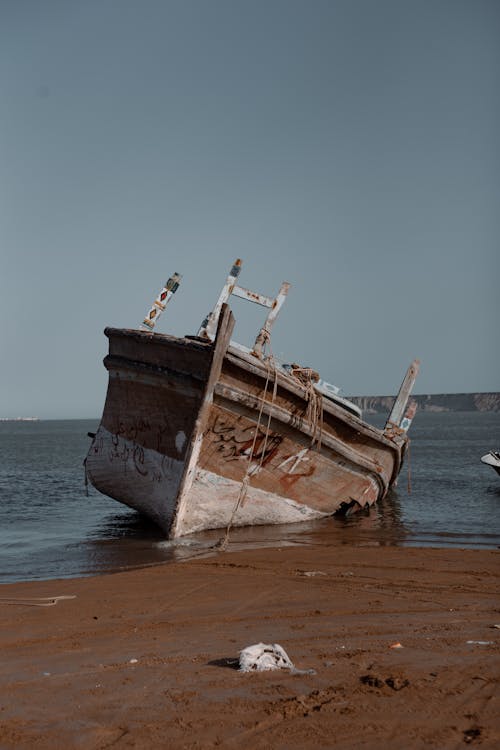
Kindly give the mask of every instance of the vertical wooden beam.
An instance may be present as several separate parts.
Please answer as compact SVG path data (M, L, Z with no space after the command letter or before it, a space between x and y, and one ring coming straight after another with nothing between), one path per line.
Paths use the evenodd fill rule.
M222 305L227 303L232 293L236 283L236 280L241 270L242 263L242 259L237 259L232 267L225 284L220 294L216 304L213 310L203 322L198 332L198 336L214 340L221 311Z
M272 327L286 298L290 285L288 282L283 282L280 288L280 290L273 304L265 322L256 339L254 345L253 352L257 357L262 358L263 348L269 339Z
M225 354L229 345L235 322L233 315L227 304L222 304L213 350L213 355L211 367L206 386L202 404L200 408L198 416L190 441L185 460L184 473L179 488L175 513L169 532L169 538L173 539L181 534L182 521L188 505L190 491L196 471L204 432L209 416L216 384L219 379Z
M153 304L142 324L150 330L152 331L158 319L173 295L177 290L182 277L179 273L174 273L172 277L169 278L153 303Z
M386 423L385 430L396 427L400 428L405 412L406 406L419 371L420 361L416 358L409 367L404 378L397 397L395 401L388 419Z
M400 424L400 427L404 432L408 432L417 409L417 402L412 400L409 404L404 416Z

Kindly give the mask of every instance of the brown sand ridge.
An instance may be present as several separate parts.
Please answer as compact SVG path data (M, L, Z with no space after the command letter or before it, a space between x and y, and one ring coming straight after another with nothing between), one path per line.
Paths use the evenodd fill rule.
M0 748L12 748L278 748L421 748L500 747L500 698L498 694L500 619L498 552L350 546L333 547L307 546L237 552L100 577L1 586ZM232 667L242 647L261 641L281 643L297 667L316 669L316 675L293 675L285 671L243 674ZM19 598L73 596L47 608L6 602L7 597ZM399 641L404 648L389 648Z

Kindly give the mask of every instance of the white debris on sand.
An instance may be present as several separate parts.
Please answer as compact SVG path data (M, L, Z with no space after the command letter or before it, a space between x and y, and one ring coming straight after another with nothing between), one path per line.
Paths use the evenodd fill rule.
M296 668L281 645L277 644L269 644L259 643L247 647L240 652L239 661L240 671L246 672L255 671L265 671L283 669L288 670L294 674L315 674L315 670L311 669L307 670L300 670Z

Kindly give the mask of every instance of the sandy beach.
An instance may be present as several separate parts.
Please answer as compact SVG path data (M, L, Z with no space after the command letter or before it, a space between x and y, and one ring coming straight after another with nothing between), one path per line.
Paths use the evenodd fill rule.
M497 550L477 550L309 545L219 553L210 557L98 577L5 585L1 587L0 748L203 748L222 747L275 748L457 748L467 744L489 749L500 746L500 633L499 558ZM242 673L236 669L239 650L259 641L281 644L298 668L315 670L315 674L299 675L283 671ZM65 597L52 606L36 606L38 597Z

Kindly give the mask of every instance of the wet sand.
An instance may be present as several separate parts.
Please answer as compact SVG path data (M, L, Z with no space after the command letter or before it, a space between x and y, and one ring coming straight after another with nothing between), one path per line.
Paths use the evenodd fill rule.
M261 748L458 748L467 745L489 748L500 747L500 639L499 552L494 550L474 550L310 545L220 553L212 557L98 577L15 584L1 586L0 748L193 748L232 747ZM280 643L298 668L317 670L316 674L294 675L287 672L242 673L233 668L240 648L260 641ZM15 598L73 596L47 608L6 602L7 597Z

